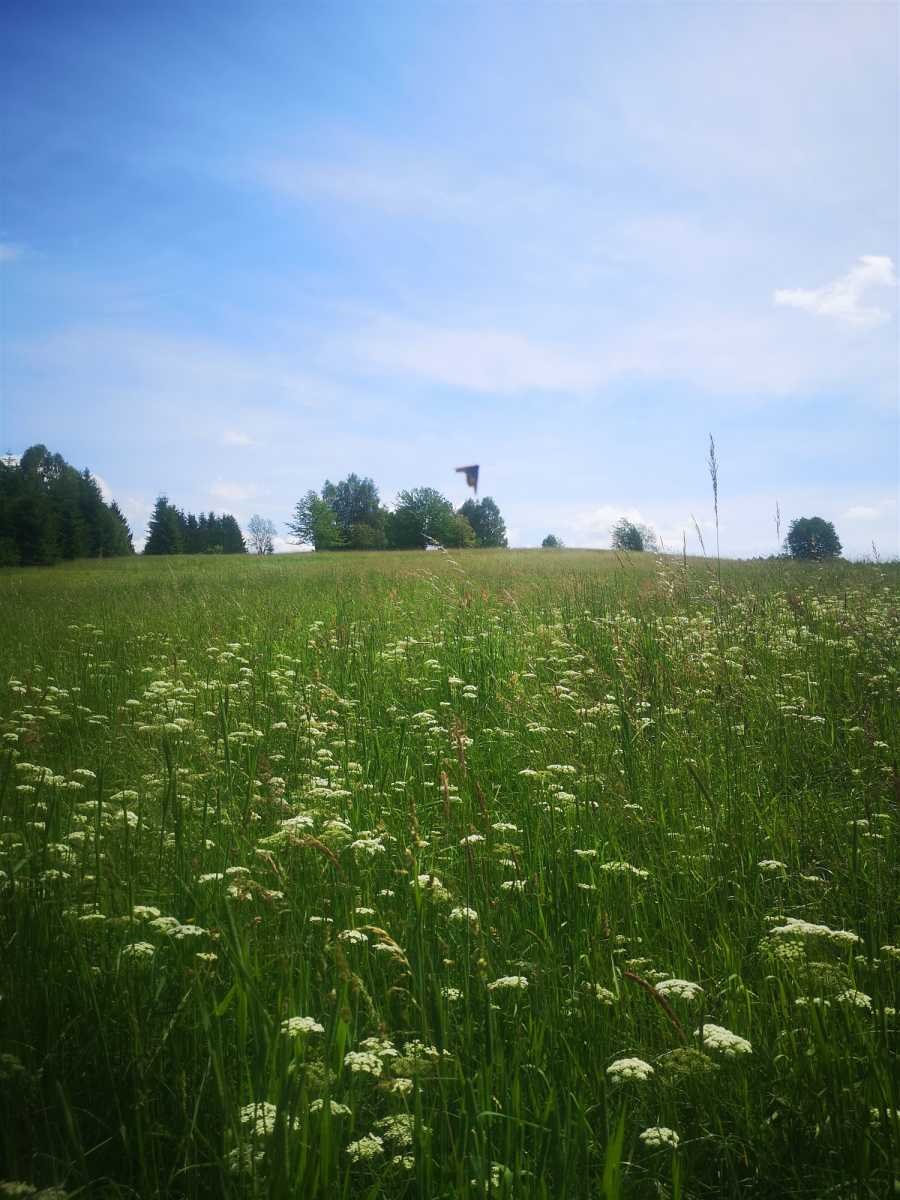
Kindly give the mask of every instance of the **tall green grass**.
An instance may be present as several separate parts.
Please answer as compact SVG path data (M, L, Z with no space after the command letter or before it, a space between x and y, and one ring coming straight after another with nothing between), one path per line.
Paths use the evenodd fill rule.
M899 1180L897 1077L898 869L898 567L706 563L586 552L468 552L450 555L310 555L255 561L123 561L0 574L0 1179L0 1196L58 1188L83 1197L886 1197Z

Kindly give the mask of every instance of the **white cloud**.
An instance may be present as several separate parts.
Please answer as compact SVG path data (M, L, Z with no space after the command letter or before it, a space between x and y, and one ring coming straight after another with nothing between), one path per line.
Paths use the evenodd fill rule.
M851 505L841 514L842 520L857 521L874 521L890 516L896 512L897 506L897 499L887 498L873 503Z
M0 242L0 263L6 263L15 261L22 257L24 253L24 248L20 244L7 242Z
M818 315L834 318L855 326L870 326L885 323L890 317L890 313L882 308L863 304L864 294L871 288L896 286L897 280L892 259L886 256L865 255L843 276L816 289L777 289L772 296L776 306L794 307Z
M877 518L880 514L880 510L876 507L868 505L857 505L849 507L842 515L845 520L868 520Z
M223 500L231 502L240 502L252 499L258 494L255 487L233 482L219 481L213 484L209 490L209 495L218 500Z
M384 315L371 320L359 330L335 338L330 351L335 370L399 376L481 393L505 396L533 391L577 395L596 393L613 380L626 376L687 381L709 391L752 398L754 402L801 393L826 381L829 385L851 379L874 386L878 395L890 387L889 403L895 403L896 347L852 345L836 338L823 345L817 330L789 330L769 312L741 313L696 308L683 313L598 324L595 330L579 331L579 337L563 342L532 336L527 330L435 324Z
M508 394L531 390L583 392L595 386L607 374L598 363L586 359L570 348L553 346L517 333L500 330L433 326L391 318L382 318L353 339L351 347L361 365L378 372L411 376L447 386L464 388L472 391Z
M232 429L226 429L222 435L222 444L229 446L248 446L253 445L253 440L247 435L240 431Z

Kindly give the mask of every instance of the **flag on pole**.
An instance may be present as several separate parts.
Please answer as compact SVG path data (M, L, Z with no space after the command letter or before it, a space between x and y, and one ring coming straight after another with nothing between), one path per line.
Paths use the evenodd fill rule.
M464 473L466 478L466 484L472 488L477 496L478 484L479 466L478 464L456 468L457 473Z

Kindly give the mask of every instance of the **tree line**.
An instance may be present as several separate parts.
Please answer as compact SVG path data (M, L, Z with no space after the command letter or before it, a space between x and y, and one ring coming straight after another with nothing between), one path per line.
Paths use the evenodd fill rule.
M148 525L147 537L143 550L144 555L199 554L225 554L246 553L247 547L236 518L230 514L202 513L198 516L184 511L171 504L166 496L162 495L157 500Z
M50 565L58 561L90 557L120 556L135 553L126 517L115 502L105 503L99 484L88 470L79 471L41 443L28 448L18 461L10 457L0 460L0 566Z
M507 546L506 526L493 498L469 499L458 509L435 488L421 487L401 491L392 510L382 505L377 487L371 478L351 474L337 484L326 480L320 492L311 490L296 504L292 518L287 524L292 540L301 545L310 545L316 550L364 549L371 550L398 549L423 549L430 544L451 548Z

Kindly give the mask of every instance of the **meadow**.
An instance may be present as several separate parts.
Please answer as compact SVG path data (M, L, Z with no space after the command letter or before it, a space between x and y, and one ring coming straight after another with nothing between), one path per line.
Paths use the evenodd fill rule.
M135 559L0 572L0 1196L318 1198L859 1198L882 1199L900 1189L898 819L898 565L718 563L598 552L311 554L258 559Z

